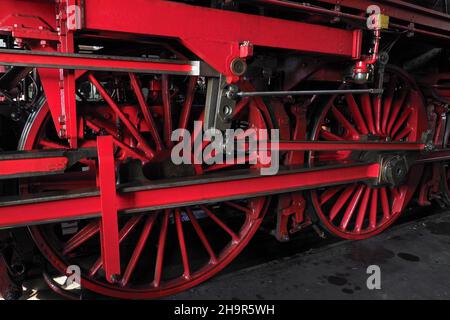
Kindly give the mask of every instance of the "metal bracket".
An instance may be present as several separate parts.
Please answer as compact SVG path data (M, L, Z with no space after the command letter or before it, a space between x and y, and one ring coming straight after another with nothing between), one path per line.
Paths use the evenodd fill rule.
M385 75L385 70L387 65L389 61L389 54L386 52L382 52L379 54L378 63L379 63L378 72L379 77L378 79L378 83L377 87L380 93L378 94L381 99L381 97L383 92L383 88Z
M220 130L224 130L229 129L231 125L231 121L234 111L237 102L229 95L230 90L237 90L234 85L228 85L225 77L221 75L219 78L209 78L208 81L206 104L204 122L204 131L213 128Z

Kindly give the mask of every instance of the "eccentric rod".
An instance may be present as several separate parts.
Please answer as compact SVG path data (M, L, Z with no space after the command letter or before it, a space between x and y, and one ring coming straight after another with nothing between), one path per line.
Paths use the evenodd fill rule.
M267 96L275 97L284 96L293 96L316 95L328 95L351 94L382 94L384 90L380 89L357 89L353 90L317 90L295 91L273 91L251 92L238 92L234 95L241 98L248 97L253 97L260 96L258 97Z

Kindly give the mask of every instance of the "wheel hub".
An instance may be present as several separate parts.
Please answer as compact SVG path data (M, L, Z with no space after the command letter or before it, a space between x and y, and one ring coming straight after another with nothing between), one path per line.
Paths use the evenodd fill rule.
M409 172L409 168L408 163L406 157L398 156L391 156L382 160L381 169L381 175L380 179L382 183L387 183L394 187L403 184L406 180Z

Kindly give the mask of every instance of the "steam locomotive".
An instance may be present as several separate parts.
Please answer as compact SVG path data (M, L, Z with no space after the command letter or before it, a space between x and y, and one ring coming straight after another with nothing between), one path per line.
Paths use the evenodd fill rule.
M128 299L160 298L187 290L211 278L234 260L264 223L278 241L289 241L294 234L311 227L322 235L358 240L375 236L392 225L409 205L450 204L449 102L450 98L450 6L447 0L412 1L386 0L313 0L307 1L257 0L166 1L158 0L1 0L0 13L0 295L11 300L22 295L22 284L37 268L52 289L70 299L78 293L53 280L55 276L78 277L82 289L106 296ZM276 164L276 171L263 173ZM238 132L232 139L225 133Z

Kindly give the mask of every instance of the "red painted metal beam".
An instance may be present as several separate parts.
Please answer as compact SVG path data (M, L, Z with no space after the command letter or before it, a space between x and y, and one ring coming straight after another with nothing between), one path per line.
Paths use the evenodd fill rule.
M72 151L50 151L28 152L19 152L9 153L0 157L0 179L4 179L16 177L26 177L40 175L61 173L67 168L69 161L69 157L81 157L85 155L84 148ZM425 149L425 144L419 143L398 143L394 142L388 143L379 142L319 141L282 141L276 144L272 144L268 142L261 141L259 144L260 150L297 151L334 151L338 150L361 151L421 151ZM432 158L446 156L441 149L428 156ZM93 156L93 149L88 152ZM69 153L74 155L70 156Z
M49 52L43 52L16 50L0 50L0 64L17 66L47 68L81 70L130 72L139 73L160 73L190 75L199 75L200 71L200 66L199 62L184 62L161 60L156 60L126 57L119 57L75 54L65 54Z
M30 151L4 152L0 154L0 180L5 179L30 177L33 176L48 175L62 173L73 163L83 158L92 157L96 157L96 150L93 148L82 148L77 150L52 150Z
M54 33L56 37L55 1L47 0L42 0L38 1L34 0L0 0L0 32L11 32L23 35L22 30L32 36L39 33L41 36ZM32 31L36 29L36 33Z
M335 28L241 13L188 5L169 1L153 0L134 0L132 8L129 2L118 0L98 0L94 1L86 1L84 6L85 12L84 29L123 32L136 34L166 36L186 40L194 39L203 40L211 40L221 42L239 42L250 41L253 45L269 47L291 49L300 51L347 56L352 56L353 32Z
M155 184L153 186L126 190L109 201L114 202L118 211L128 213L168 207L174 207L191 204L252 197L261 195L282 193L302 189L314 188L324 185L342 184L350 182L371 180L379 178L380 167L378 163L310 169L299 171L289 171L285 173L273 176L263 176L259 175L245 176L241 174L220 179L202 180L191 179L181 183L174 184L169 182L162 186ZM10 205L3 202L0 206L0 228L43 223L55 221L87 218L97 216L102 212L100 196L96 193L66 196L62 198L32 199L28 202L24 199L19 203L15 202Z
M119 243L118 214L115 200L116 198L116 180L114 154L113 140L111 136L101 136L97 138L99 173L100 200L101 204L101 223L100 234L103 266L106 274L106 279L111 283L115 282L120 274L120 258Z
M43 157L39 158L21 159L0 160L0 179L5 179L24 176L34 176L42 174L46 174L59 173L64 172L67 166L69 161L66 157Z
M278 145L268 146L281 151L340 151L338 150L354 151L420 151L425 149L425 144L419 143L404 143L362 142L339 142L331 141L333 142L323 141L281 141Z
M354 40L355 34L351 31L311 24L208 8L167 1L156 0L152 1L142 0L134 0L132 8L129 2L118 0L99 0L95 1L86 1L84 5L84 29L95 31L115 32L149 36L160 36L178 39L202 59L207 62L218 71L226 75L230 74L230 60L240 56L239 44L247 41L256 46L260 46L295 50L303 52L341 56L351 58L356 51L354 47L358 42Z
M64 172L71 164L83 158L92 157L96 157L97 155L95 148L82 148L77 150L65 150L67 149L55 150L27 151L6 152L0 153L0 180L3 179L18 178L45 175L56 174Z

